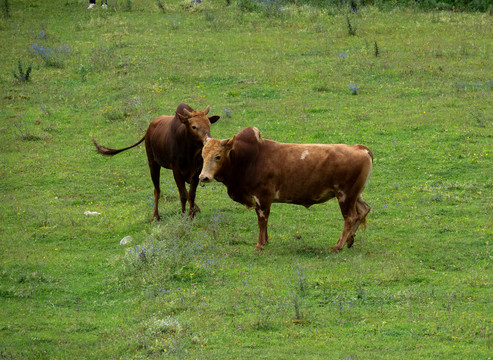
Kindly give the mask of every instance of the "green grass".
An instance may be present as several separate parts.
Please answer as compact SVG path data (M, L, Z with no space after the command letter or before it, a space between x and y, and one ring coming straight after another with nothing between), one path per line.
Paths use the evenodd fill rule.
M490 15L479 13L440 12L364 7L350 17L356 34L348 34L346 9L289 5L248 11L248 2L209 1L185 11L183 1L109 1L109 11L88 11L86 1L20 1L9 1L9 16L0 19L1 82L0 101L0 358L101 359L119 358L262 359L394 359L398 358L485 359L492 356L492 151L493 77ZM110 147L125 147L137 141L155 116L172 113L181 101L222 116L211 128L213 137L228 138L246 126L257 126L265 138L296 143L365 143L375 154L373 174L363 196L372 208L366 232L358 231L354 247L333 255L328 251L342 232L342 219L335 201L309 208L274 203L269 223L270 242L263 252L253 251L258 233L255 213L230 200L222 183L214 183L198 189L197 201L202 211L194 221L181 218L178 194L170 171L162 170L160 211L163 220L151 224L153 190L143 146L109 159L96 154L90 137ZM33 64L28 81L18 81L13 75L19 64ZM51 49L54 58L47 60L32 50L34 45ZM130 234L134 241L122 247L120 240ZM98 211L101 216L85 216L84 211ZM356 96L349 86L359 84Z

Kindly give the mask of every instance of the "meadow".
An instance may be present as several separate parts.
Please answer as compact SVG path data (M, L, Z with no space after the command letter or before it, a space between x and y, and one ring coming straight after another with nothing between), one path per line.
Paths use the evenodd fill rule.
M192 6L180 0L108 0L108 9L87 10L86 0L10 0L0 19L0 323L0 359L490 359L492 352L493 77L493 23L490 13L429 10L406 7L361 6L354 12L346 6L317 7L294 1L208 1ZM197 201L202 210L193 221L181 215L178 194L170 170L161 171L160 222L151 222L153 194L144 145L108 159L97 154L90 138L114 148L135 144L155 116L173 113L180 102L222 116L211 128L213 138L228 138L247 126L257 126L265 139L299 143L363 143L371 148L375 156L372 176L362 196L371 207L366 231L358 230L353 248L330 254L344 224L336 200L309 208L274 203L269 222L270 241L263 252L254 250L258 233L256 213L230 200L223 185L217 182L198 188ZM119 244L128 235L131 242Z

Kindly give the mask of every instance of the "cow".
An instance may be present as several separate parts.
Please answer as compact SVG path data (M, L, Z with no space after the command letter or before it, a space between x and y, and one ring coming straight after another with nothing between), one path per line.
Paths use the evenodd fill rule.
M268 241L267 225L272 203L289 203L301 205L306 207L325 202L332 198L337 198L344 220L343 232L337 243L329 251L340 251L346 243L349 249L353 244L355 234L360 224L366 225L366 217L370 209L363 199L361 194L370 177L372 171L373 155L369 148L363 145L334 144L330 145L314 144L298 144L282 143L262 138L259 130L254 127L248 127L236 134L233 138L224 140L208 139L202 151L204 163L199 179L204 183L210 182L214 179L224 184L227 188L228 194L233 200L256 210L258 219L259 233L256 249L262 250Z
M98 144L94 138L92 139L99 154L111 156L132 148L145 141L145 145L151 177L154 187L154 205L152 219L159 220L158 203L160 196L160 173L161 167L172 170L175 181L179 191L181 204L181 212L185 213L187 200L189 204L189 215L192 219L200 209L195 202L196 190L199 182L198 176L202 168L203 161L201 155L202 147L210 136L210 125L219 120L220 116L206 117L211 107L207 106L204 111L195 111L189 106L182 103L177 108L174 116L163 115L156 118L151 122L145 134L137 143L121 149L113 149ZM185 183L189 183L190 187L188 192Z

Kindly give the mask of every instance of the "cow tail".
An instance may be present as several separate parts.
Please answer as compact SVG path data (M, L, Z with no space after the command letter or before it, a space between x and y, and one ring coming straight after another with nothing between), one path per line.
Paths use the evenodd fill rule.
M132 148L138 145L144 141L145 139L145 134L138 142L130 146L124 148L118 149L114 149L98 144L94 138L92 138L92 140L96 148L96 151L100 154L108 156L112 156L124 151Z
M364 146L364 149L370 157L371 161L371 168L372 168L374 159L374 156L371 150L366 146ZM366 215L365 218L362 220L360 225L362 226L363 230L366 230L367 224ZM371 174L372 170L372 169L370 169L370 174L368 175L367 182ZM365 185L366 187L366 184Z
M368 152L371 158L373 164L374 156L371 150L369 149L368 148Z
M367 220L365 215L365 218L362 220L361 221L360 226L362 226L363 231L366 231L367 225Z
M362 145L363 149L366 150L366 151L370 157L373 164L374 157L372 151L366 146Z

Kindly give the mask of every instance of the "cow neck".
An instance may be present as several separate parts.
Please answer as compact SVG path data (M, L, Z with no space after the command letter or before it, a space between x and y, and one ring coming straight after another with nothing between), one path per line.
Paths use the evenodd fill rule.
M191 150L194 149L198 149L202 147L202 143L194 141L190 139L187 133L186 125L181 122L179 118L175 115L172 121L171 128L173 133L175 137L180 143L182 145Z
M223 165L221 169L216 176L216 179L222 179L218 180L229 186L235 189L237 185L240 185L244 177L244 174L248 164L237 157L237 151L232 150L229 155L225 160Z

